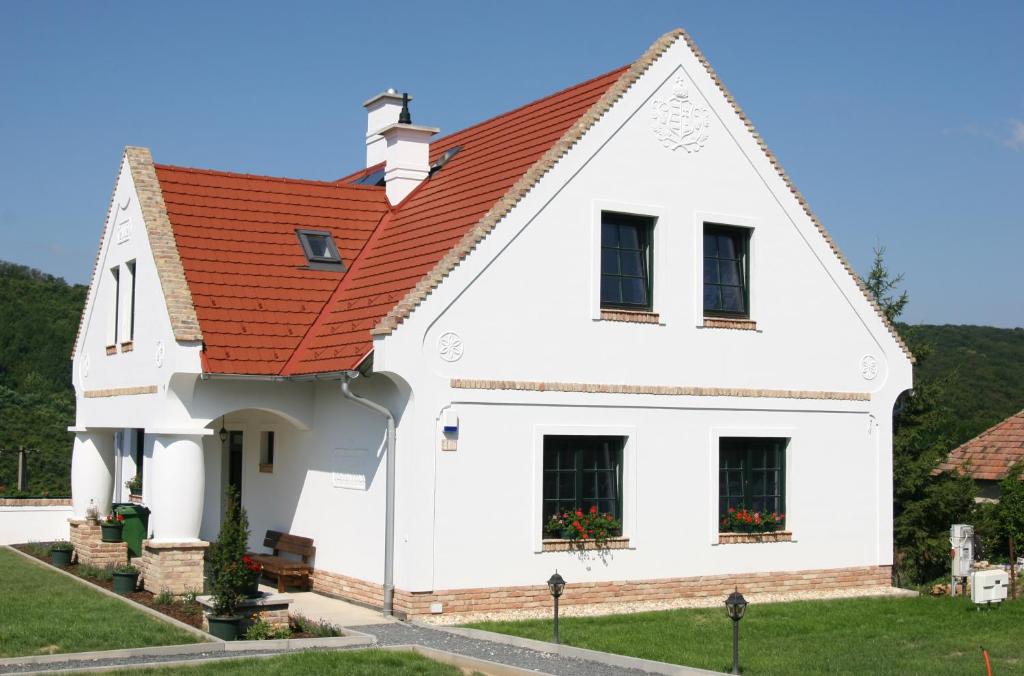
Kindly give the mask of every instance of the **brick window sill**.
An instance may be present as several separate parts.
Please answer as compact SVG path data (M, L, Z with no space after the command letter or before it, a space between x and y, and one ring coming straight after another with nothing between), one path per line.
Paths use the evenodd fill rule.
M629 538L625 537L615 537L608 539L604 545L600 547L593 541L587 541L560 539L546 539L542 540L542 552L548 552L590 550L606 549L613 550L621 550L630 548Z
M134 346L132 341L129 341L121 343L121 352L128 352L132 351Z
M707 317L703 319L702 328L757 331L757 325L756 321L745 319L730 319L724 318Z
M273 473L274 464L261 463L259 466L259 473Z
M793 535L791 531L773 531L775 532L757 533L719 533L718 544L749 544L775 542L793 542Z
M601 321L611 321L646 324L660 324L660 317L658 313L650 312L623 310L610 310L602 309L600 315Z
M106 355L113 355L117 353L117 349L116 345L109 345L105 347Z

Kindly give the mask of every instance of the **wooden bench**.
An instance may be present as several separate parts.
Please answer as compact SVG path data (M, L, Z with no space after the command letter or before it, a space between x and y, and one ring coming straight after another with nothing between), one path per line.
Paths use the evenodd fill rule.
M263 572L277 578L279 592L283 593L288 582L306 589L311 589L311 577L313 569L309 562L315 551L313 539L279 532L268 529L263 545L273 551L272 555L250 553L250 557L263 566ZM301 560L281 556L282 552L299 556Z

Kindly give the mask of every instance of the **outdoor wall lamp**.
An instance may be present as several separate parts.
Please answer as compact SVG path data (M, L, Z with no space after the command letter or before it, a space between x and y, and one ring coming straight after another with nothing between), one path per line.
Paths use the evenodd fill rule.
M225 427L225 419L222 415L222 425L218 433L220 441L222 442L222 444L226 442L228 438L228 432Z
M547 582L548 587L553 598L553 641L556 645L560 643L559 636L559 598L563 593L566 582L556 570Z
M733 657L732 674L740 674L739 663L739 622L743 618L748 604L744 597L739 593L738 588L725 600L725 604L729 618L733 621Z

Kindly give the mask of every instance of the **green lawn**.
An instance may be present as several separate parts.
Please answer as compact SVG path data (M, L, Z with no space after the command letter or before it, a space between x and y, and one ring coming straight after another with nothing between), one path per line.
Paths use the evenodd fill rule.
M181 666L140 670L128 670L115 672L115 676L133 676L137 674L155 674L162 676L173 674L204 676L252 676L286 674L343 674L347 676L375 676L379 674L390 676L460 676L464 673L458 668L438 663L410 652L399 652L375 650L361 650L349 652L303 652L273 657L215 662L194 666Z
M751 605L741 623L741 664L746 674L948 674L985 674L980 644L989 651L994 675L1024 674L1024 599L980 612L966 599L920 597L859 599ZM569 645L726 672L731 668L731 626L723 608L692 609L590 618L563 618L560 623L561 642ZM551 621L532 620L519 622L485 622L470 627L547 641L551 641Z
M153 618L120 601L108 597L53 570L40 567L7 548L0 547L0 657L90 651L199 642L199 637Z

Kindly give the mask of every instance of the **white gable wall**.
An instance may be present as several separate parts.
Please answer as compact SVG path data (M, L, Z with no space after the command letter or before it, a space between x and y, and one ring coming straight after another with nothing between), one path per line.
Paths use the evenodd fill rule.
M73 358L73 382L77 397L76 421L79 426L120 428L179 424L184 414L176 399L165 396L174 373L200 373L199 344L179 344L174 338L134 184L127 162L122 162L108 215L82 328ZM121 343L128 340L127 323L129 286L127 264L135 261L135 326L130 352ZM107 355L107 348L113 341L114 285L111 271L117 267L121 276L121 319L115 353ZM126 396L89 396L105 391L156 386L158 393Z
M376 341L375 369L396 372L409 380L420 401L415 439L400 438L398 537L408 539L420 565L399 568L399 586L416 590L537 583L558 566L578 580L637 579L750 571L885 565L891 561L891 432L888 421L896 396L910 386L910 363L706 73L682 42L675 44L392 335ZM540 553L541 448L543 433L614 434L627 429L625 527L634 549L614 553L606 563L562 553ZM798 542L754 547L717 545L718 436L784 436L792 439L787 455L787 523ZM599 321L600 214L603 209L655 216L655 304L659 325ZM704 220L751 228L751 313L757 332L702 328L702 225ZM871 394L871 401L680 397L451 390L450 378L552 382L808 390ZM652 101L669 97L680 75L691 100L712 112L707 142L695 152L664 147L653 130ZM460 412L458 451L440 451L439 415L449 406ZM835 480L843 485L842 505L856 505L859 519L838 529L820 506L836 504ZM449 332L458 335L464 352L456 362L443 360L438 347ZM877 374L866 380L860 365L866 355L877 362Z

